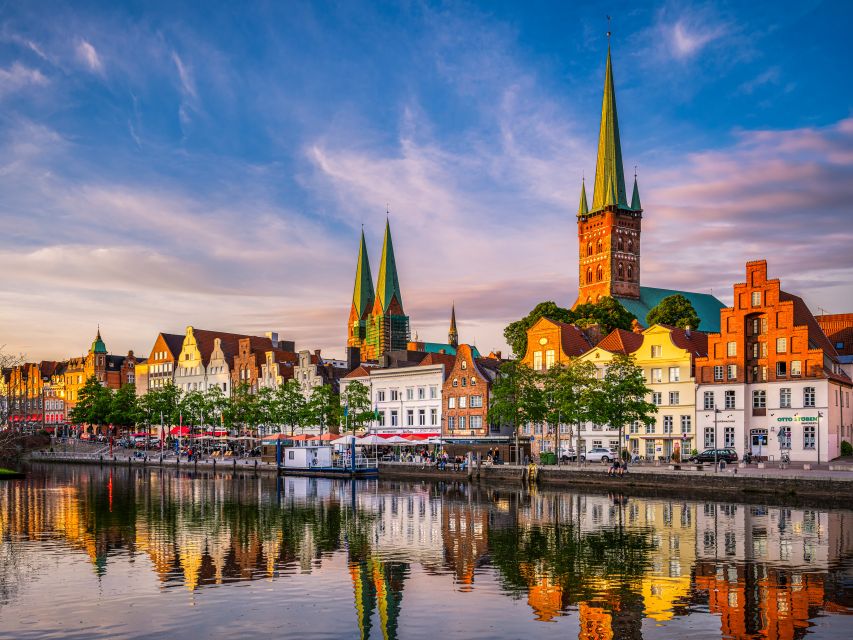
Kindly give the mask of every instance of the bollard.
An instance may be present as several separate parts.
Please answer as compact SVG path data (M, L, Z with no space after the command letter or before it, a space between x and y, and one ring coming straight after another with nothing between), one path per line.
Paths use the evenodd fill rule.
M214 477L216 473L216 458L213 458L212 463L213 473Z
M237 461L235 457L233 460L233 470L236 474L236 471Z
M473 453L469 451L466 455L466 459L467 463L466 465L467 471L467 477L470 479L473 475Z
M259 460L255 459L254 464L254 473L255 477L257 477L258 469L258 461Z

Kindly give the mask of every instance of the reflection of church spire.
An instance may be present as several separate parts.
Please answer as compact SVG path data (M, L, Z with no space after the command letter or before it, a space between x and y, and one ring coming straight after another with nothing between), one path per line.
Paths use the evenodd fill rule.
M365 561L349 563L349 571L354 587L355 603L360 634L361 639L369 638L372 627L372 618L374 611L378 610L380 626L384 640L396 640L402 599L403 584L408 571L408 565L403 563L383 562L376 557Z
M370 637L371 625L371 620L376 603L376 596L374 583L369 574L368 561L352 562L348 566L354 589L356 613L360 632L360 637L364 640Z

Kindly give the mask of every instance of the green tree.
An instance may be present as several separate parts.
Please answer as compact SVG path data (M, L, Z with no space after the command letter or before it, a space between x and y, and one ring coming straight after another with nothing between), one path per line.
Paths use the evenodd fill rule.
M341 411L341 404L339 396L334 391L333 387L328 384L313 388L308 404L308 413L313 424L319 425L321 433L324 431L332 432L337 431L340 423Z
M83 423L93 425L101 425L108 424L111 410L112 396L111 390L103 386L94 376L90 376L79 391L77 403L69 413L69 419L74 423Z
M554 366L542 375L542 390L546 408L545 420L553 426L554 446L559 456L560 425L567 424L577 428L575 434L579 436L580 423L589 418L595 394L599 386L595 365L589 361L572 360L569 364Z
M209 417L210 422L215 422L217 427L224 426L224 420L223 416L229 404L229 399L224 392L219 386L213 386L204 391L204 415Z
M228 404L224 415L226 423L231 426L251 431L257 423L256 398L248 384L243 383L232 389L232 395Z
M109 415L109 422L116 426L125 427L130 427L144 420L139 410L135 388L133 384L126 384L111 395L111 403Z
M646 396L651 393L644 380L642 368L636 365L630 356L620 354L615 356L607 366L591 409L593 421L599 424L607 424L619 430L619 443L618 447L620 456L622 451L624 427L636 421L649 426L654 423L657 407L646 400Z
M204 426L206 414L205 416L206 405L204 393L198 390L192 390L183 394L180 400L180 413L182 417L184 425L193 425Z
M269 387L262 387L257 393L255 397L256 417L258 424L264 426L264 433L281 432L278 409L276 389Z
M543 400L541 390L537 383L537 377L534 371L517 360L510 360L500 366L498 375L492 385L489 403L489 423L511 425L516 444L516 461L519 461L518 440L519 430L522 425L541 420L544 413Z
M375 418L374 412L371 409L370 393L368 387L357 380L347 385L346 390L342 398L345 408L345 414L351 431L355 432L358 429L362 428L369 422Z
M288 379L275 390L275 412L277 423L288 428L288 435L293 436L296 429L304 427L308 418L307 402L297 381L293 379Z
M585 303L577 306L571 312L573 317L571 321L579 326L584 327L595 324L599 325L603 334L607 334L616 328L631 330L634 317L617 299L605 296L595 303Z
M508 325L504 330L504 336L513 353L516 358L523 358L527 350L527 332L540 318L544 317L554 321L573 322L573 316L571 310L560 307L553 301L546 301L538 304L527 316Z
M689 328L698 330L700 319L690 300L681 294L676 294L664 298L653 308L649 312L646 317L647 326L658 324L674 326L684 329Z

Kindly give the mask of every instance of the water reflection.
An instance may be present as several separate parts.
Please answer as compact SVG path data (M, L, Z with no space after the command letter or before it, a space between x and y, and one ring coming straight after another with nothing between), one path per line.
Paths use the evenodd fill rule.
M318 635L371 638L426 637L437 615L445 627L462 629L467 618L481 615L464 604L476 595L498 630L535 637L552 634L550 623L569 625L580 639L657 637L668 627L685 630L688 617L709 634L734 638L798 638L822 620L821 633L849 637L852 605L853 512L633 498L611 495L480 488L461 483L436 484L284 478L200 474L195 476L155 470L42 467L23 482L0 484L0 631L14 632L31 596L23 592L36 587L47 600L58 587L43 566L46 558L67 562L84 557L99 581L118 571L134 577L120 587L131 595L154 579L163 595L179 589L196 595L211 586L266 580L274 587L300 576L330 585L351 584L350 605L317 622ZM179 613L185 603L171 599L152 605L151 616ZM408 609L403 595L418 599ZM434 604L436 611L425 611L422 602Z

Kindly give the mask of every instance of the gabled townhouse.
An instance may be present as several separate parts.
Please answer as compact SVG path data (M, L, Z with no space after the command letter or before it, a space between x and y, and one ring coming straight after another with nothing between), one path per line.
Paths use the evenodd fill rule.
M281 349L273 348L271 338L251 336L239 339L231 370L231 383L232 389L245 385L251 393L256 393L264 380L262 366L268 362L268 356L271 363L282 363L290 366L274 372L276 376L287 375L288 370L292 376L292 366L297 362L297 355L292 351L285 351ZM271 373L266 379L270 384L273 378Z
M778 459L786 452L792 461L824 462L839 455L842 434L849 433L853 423L853 410L848 406L852 380L844 370L835 347L801 298L782 290L778 279L767 278L767 262L759 259L746 264L746 282L734 284L734 306L721 310L721 333L708 336L708 357L697 359L697 424L704 446L734 447L741 456L747 452L763 458Z
M501 360L485 357L478 358L474 356L472 347L467 344L460 344L457 349L454 365L442 387L443 412L445 416L442 431L442 437L451 443L468 444L473 445L508 444L512 433L511 426L489 419L489 408L492 386L498 376Z
M293 368L293 378L299 383L301 391L306 398L310 397L314 389L327 384L331 385L336 394L339 390L340 381L347 373L346 363L338 360L327 360L322 357L320 349L313 352L306 350L300 350L297 361Z
M169 382L175 383L175 374L184 339L183 335L164 333L160 332L157 337L147 360L147 383L144 387L141 380L137 380L136 390L137 396L144 395L149 390L161 388Z

